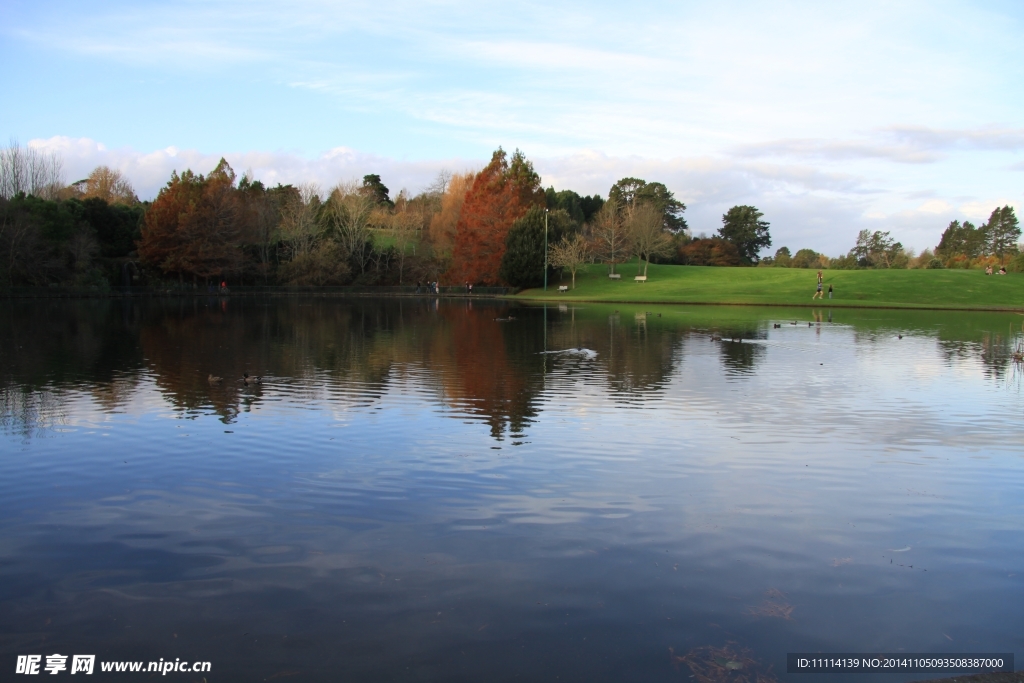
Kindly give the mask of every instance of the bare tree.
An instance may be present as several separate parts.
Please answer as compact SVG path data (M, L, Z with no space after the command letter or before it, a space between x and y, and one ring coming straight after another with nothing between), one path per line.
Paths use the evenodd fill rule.
M286 201L282 207L282 213L280 227L282 238L288 245L292 258L305 257L311 253L316 242L320 229L317 219L321 204L321 192L319 186L313 183L307 183L298 187L298 196Z
M580 267L587 262L588 248L586 239L581 234L577 233L570 236L563 236L559 242L549 247L549 261L554 267L569 270L572 278L572 288L575 289L575 276Z
M453 173L447 169L441 169L433 182L428 186L426 191L432 194L436 194L439 198L445 194L453 178Z
M355 184L338 184L328 197L322 217L325 233L338 243L346 257L359 264L360 272L365 272L372 238L371 229L375 221L375 203L373 198L362 193Z
M393 239L397 254L399 270L399 284L402 283L404 272L404 262L409 246L414 245L417 238L417 232L422 225L422 217L408 210L409 203L406 199L403 189L396 201L395 213L390 216L388 232Z
M627 216L625 223L630 240L633 254L644 263L643 277L647 277L647 268L652 257L670 255L672 247L672 239L670 234L665 231L663 213L650 203L639 203L634 206Z
M591 233L593 238L595 255L610 266L610 273L615 274L615 265L626 259L630 250L629 236L617 201L609 198L604 204L595 217L591 227Z
M47 153L32 147L23 148L16 140L12 140L7 148L0 148L0 197L9 199L22 192L46 199L56 199L64 186L63 160L57 152Z

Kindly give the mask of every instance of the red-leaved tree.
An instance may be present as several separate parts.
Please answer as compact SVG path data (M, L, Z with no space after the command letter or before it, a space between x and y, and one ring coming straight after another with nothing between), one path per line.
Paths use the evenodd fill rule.
M230 166L222 159L215 170L207 178L187 170L179 176L175 173L147 212L138 249L142 259L156 266L166 274L199 278L223 277L236 272L241 265L242 253L239 247L240 227L237 192L233 186L235 176Z
M444 278L446 282L458 284L465 282L486 285L498 284L500 263L504 253L506 236L514 221L524 215L531 206L544 204L544 195L540 185L540 178L531 164L518 149L509 161L503 149L499 148L492 156L490 163L476 176L464 202L457 225L452 262Z

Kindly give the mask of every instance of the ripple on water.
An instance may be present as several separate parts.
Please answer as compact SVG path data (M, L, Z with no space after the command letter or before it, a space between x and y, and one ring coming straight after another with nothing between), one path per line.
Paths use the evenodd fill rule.
M607 679L627 670L652 681L673 674L666 651L693 652L732 637L779 671L778 651L906 648L939 653L971 639L1005 650L1024 623L1006 596L1021 590L1014 566L1022 540L1021 394L1008 386L1010 336L995 342L981 317L938 315L901 326L885 312L844 313L844 324L772 327L778 311L665 309L663 317L592 307L515 311L510 322L507 304L428 307L417 302L317 300L304 308L284 301L234 303L217 320L154 306L128 334L142 351L73 333L55 336L28 312L18 329L37 336L3 387L0 452L0 627L20 653L30 624L43 624L57 605L65 616L46 633L54 649L89 642L100 652L132 630L139 648L158 651L170 632L225 654L222 666L247 680L295 669L307 680L328 679L311 653L342 652L333 671L373 680L423 665L423 677L493 679L512 673ZM595 350L593 359L540 353L577 346ZM265 382L250 387L231 379L258 368ZM251 652L230 638L254 635ZM283 645L286 636L306 643L294 651ZM212 371L229 379L215 386L205 379ZM88 349L105 348L104 365Z

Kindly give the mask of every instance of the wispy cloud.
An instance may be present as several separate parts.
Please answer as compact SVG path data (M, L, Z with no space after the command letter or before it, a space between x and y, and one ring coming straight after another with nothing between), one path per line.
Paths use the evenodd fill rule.
M976 149L1010 151L1024 150L1024 128L1005 128L989 127L970 129L935 129L919 126L894 126L888 130L892 136L914 146L933 149Z
M615 180L630 174L664 182L689 204L689 220L698 231L713 232L730 204L753 204L765 211L780 239L838 254L862 226L889 226L907 244L933 244L948 218L985 218L994 199L1024 205L1018 172L1024 169L1024 42L1024 9L949 0L843 4L812 2L660 3L562 2L398 1L244 0L70 4L39 0L10 7L0 28L5 52L18 67L0 74L0 88L21 94L4 108L5 134L60 147L79 176L99 162L120 166L145 196L154 196L174 169L210 170L222 154L240 171L250 167L265 182L338 182L376 171L393 188L422 189L439 169L480 166L496 146L523 148L550 184L603 195Z
M932 163L944 157L935 150L922 145L904 144L884 144L865 141L844 141L817 139L792 139L736 146L730 151L740 157L791 157L809 159L843 160L852 159L881 159L903 163Z
M893 126L878 131L873 135L861 140L801 139L780 140L736 146L730 151L739 156L755 157L759 156L817 158L835 160L873 158L913 164L939 162L951 151L983 150L1013 152L1024 150L1024 128L1009 129L988 127L972 129L936 129L918 126Z

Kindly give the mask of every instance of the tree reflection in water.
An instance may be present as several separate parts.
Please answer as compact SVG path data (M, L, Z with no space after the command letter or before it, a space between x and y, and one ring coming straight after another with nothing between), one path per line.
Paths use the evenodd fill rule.
M225 424L260 405L269 395L355 407L375 405L387 391L412 383L457 418L483 421L495 440L518 439L538 415L544 394L572 394L581 384L599 388L617 402L658 399L687 355L689 344L720 336L717 352L726 375L752 375L766 356L772 308L731 315L738 322L714 323L722 314L707 306L681 319L676 308L650 311L595 305L526 306L508 301L305 297L229 298L211 296L182 299L61 301L47 300L9 300L4 307L0 338L5 371L0 388L0 419L5 430L30 436L38 429L61 425L64 403L84 391L103 411L119 412L150 384L183 418L213 411ZM892 311L862 315L852 327L857 342L869 346L900 331L932 340L948 362L978 358L991 378L1005 378L1020 334L1019 321L991 314ZM584 363L541 353L578 346L596 351L597 357ZM818 310L812 323L818 336L829 323ZM261 386L242 383L243 373L266 377ZM222 384L210 384L209 374L226 378Z

